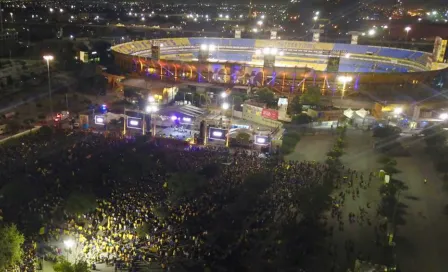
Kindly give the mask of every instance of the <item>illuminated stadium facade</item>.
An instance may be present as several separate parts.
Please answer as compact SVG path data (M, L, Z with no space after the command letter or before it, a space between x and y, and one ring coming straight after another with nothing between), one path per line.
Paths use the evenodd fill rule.
M360 88L376 88L380 86L399 86L407 88L421 83L440 88L444 85L446 74L440 63L435 63L433 53L402 49L361 45L278 40L233 39L221 38L170 38L168 39L146 40L120 44L112 47L116 63L127 71L140 73L141 75L169 81L189 81L239 85L270 86L280 92L305 90L309 84L318 85L325 91L356 90Z

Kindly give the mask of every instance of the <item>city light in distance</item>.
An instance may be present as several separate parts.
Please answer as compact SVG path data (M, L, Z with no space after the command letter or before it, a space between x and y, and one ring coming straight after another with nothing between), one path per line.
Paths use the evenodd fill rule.
M222 109L227 110L231 107L230 106L229 103L225 102L222 104Z

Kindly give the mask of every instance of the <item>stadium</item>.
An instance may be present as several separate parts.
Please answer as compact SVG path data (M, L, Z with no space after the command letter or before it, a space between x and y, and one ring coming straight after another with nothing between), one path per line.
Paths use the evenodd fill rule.
M437 62L440 48L431 53L404 49L352 44L328 43L281 40L235 39L223 38L197 38L174 38L137 41L115 45L112 49L116 64L126 71L146 76L174 82L189 81L220 84L270 86L279 92L302 91L310 84L317 85L330 93L371 89L376 89L380 86L408 88L421 83L440 88L444 85L446 74L443 63Z

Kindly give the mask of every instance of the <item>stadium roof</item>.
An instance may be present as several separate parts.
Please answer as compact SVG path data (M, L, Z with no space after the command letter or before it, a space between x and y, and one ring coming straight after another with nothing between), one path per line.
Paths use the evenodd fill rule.
M175 105L167 107L160 109L158 113L159 115L170 116L178 114L185 116L191 117L192 118L196 118L202 116L206 114L206 110L190 105L186 104L188 105Z

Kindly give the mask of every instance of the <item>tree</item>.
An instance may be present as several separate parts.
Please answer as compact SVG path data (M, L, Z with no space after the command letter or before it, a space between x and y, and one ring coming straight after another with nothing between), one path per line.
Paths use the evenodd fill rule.
M21 127L20 123L16 120L8 120L6 123L6 130L8 133L15 134L19 131Z
M24 242L24 238L23 234L18 231L16 226L12 224L13 225L5 225L0 227L0 271L6 271L11 268L15 266L21 262L23 253L22 246Z
M298 133L294 132L288 132L284 134L282 141L281 152L286 155L293 152L296 146L300 139L300 135Z
M387 125L382 127L380 126L375 127L373 130L373 137L375 137L385 139L390 139L390 140L398 138L399 134L401 133L401 129L397 127Z
M53 268L55 272L89 272L90 270L86 261L79 261L73 264L66 260L62 258L58 260L58 262L53 265Z
M274 93L268 88L264 88L260 89L256 92L257 96L256 101L267 104L269 106L274 106L276 105L276 101Z
M242 106L241 106L243 103L244 102L242 97L237 95L235 95L234 97L233 95L232 101L234 105L233 106L235 111L242 111Z
M169 179L167 183L168 184L168 188L171 192L170 198L172 202L177 202L184 198L192 197L199 194L203 190L207 184L205 178L197 173L193 172L187 172L185 173L176 173L172 175Z
M301 99L301 104L314 105L318 105L320 102L322 96L321 92L319 88L315 86L307 88L306 92L302 94Z
M310 116L304 113L303 113L293 116L292 120L292 124L293 123L297 125L302 125L311 123L312 119Z
M149 230L150 227L148 223L144 222L144 223L136 228L136 233L139 238L143 238L148 234L150 233Z
M163 205L158 205L151 207L151 210L154 215L159 219L162 220L166 219L170 214L169 210L167 206L162 204Z
M243 132L241 132L236 135L236 139L242 143L248 143L250 139L250 134Z
M438 151L439 146L440 147L445 146L446 138L446 137L443 130L440 126L434 126L432 127L424 130L423 133L425 137L426 144L431 151Z
M78 215L87 213L95 210L97 206L97 204L95 196L90 192L72 192L68 197L65 203L64 207L67 212L71 214L75 214Z
M297 95L293 97L293 99L289 102L288 109L288 113L291 115L299 114L303 112L302 111L301 97Z
M446 148L445 149L441 151L435 160L435 162L436 170L440 172L444 175L444 177L445 181L448 177L448 152Z
M204 176L208 179L213 178L219 175L221 171L221 168L219 164L215 163L212 163L205 165L199 173L200 174Z
M343 152L341 148L335 147L333 149L328 152L327 151L327 156L334 158L340 158L343 154Z

